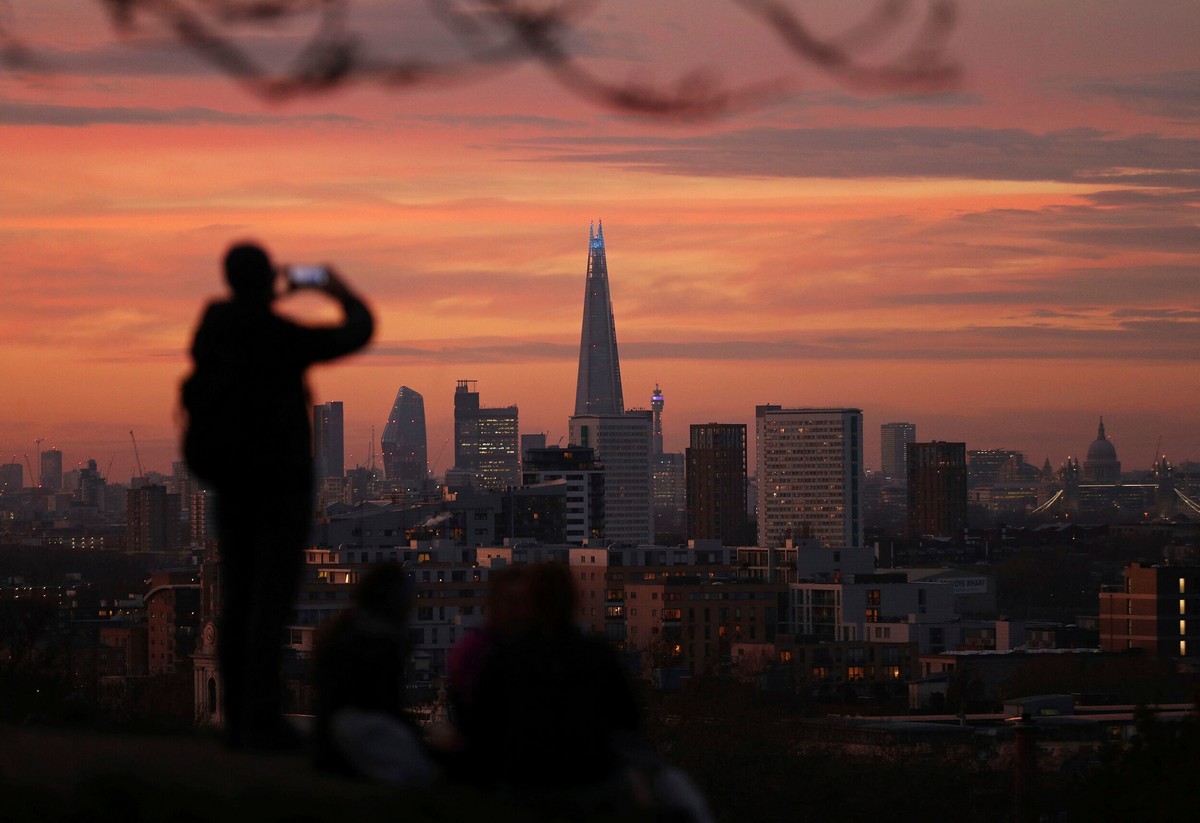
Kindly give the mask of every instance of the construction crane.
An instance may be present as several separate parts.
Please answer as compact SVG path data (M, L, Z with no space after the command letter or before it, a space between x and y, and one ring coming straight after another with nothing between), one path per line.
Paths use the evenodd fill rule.
M427 469L428 473L432 471L432 466L439 462L447 444L448 444L450 438L446 438L443 442L434 460L428 465Z
M24 456L25 463L30 475L30 485L36 488L40 486L39 478L34 474L27 452Z
M129 431L135 455L135 459L138 471L138 476L142 478L146 478L141 463L135 436L133 430Z

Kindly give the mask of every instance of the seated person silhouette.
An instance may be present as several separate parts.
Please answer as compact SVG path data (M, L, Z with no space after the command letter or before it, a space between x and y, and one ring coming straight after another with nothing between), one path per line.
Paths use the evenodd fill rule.
M480 673L490 653L502 638L510 637L525 629L530 618L529 587L529 574L525 566L509 566L492 570L487 581L487 598L483 613L485 617L484 625L478 630L465 635L450 651L447 668L447 693L452 719L458 721L471 713ZM443 742L450 748L460 746L462 742L455 737Z
M577 597L567 565L551 563L503 568L490 579L485 629L464 639L451 656L448 680L458 737L447 761L452 778L514 795L553 819L583 819L593 816L709 823L712 819L704 796L688 775L655 757L640 737L640 711L628 677L616 652L600 638L584 635L573 623Z
M290 748L298 742L283 718L284 696L281 675L283 633L293 609L305 545L311 525L313 484L309 397L304 378L309 365L337 358L363 348L372 335L373 323L369 310L333 270L316 268L322 279L310 288L341 303L343 322L329 327L304 327L273 312L280 272L262 247L246 243L233 246L224 257L224 271L232 298L211 303L205 311L190 348L195 368L182 387L182 403L188 417L183 450L192 473L213 490L220 558L220 621L217 645L223 688L222 712L230 747L263 749Z
M637 733L640 722L638 706L618 656L602 640L584 635L572 624L576 597L567 567L558 563L513 567L501 576L503 613L490 623L490 635L473 684L457 704L457 722L462 738L462 777L479 785L508 789L521 795L593 804L592 791L608 797L607 786L624 781L625 764L623 752Z
M360 583L354 607L340 615L322 631L315 660L316 718L314 744L317 767L330 771L395 786L414 787L428 785L439 773L421 742L421 732L405 712L405 671L411 650L409 628L415 587L401 566L391 563L375 566Z

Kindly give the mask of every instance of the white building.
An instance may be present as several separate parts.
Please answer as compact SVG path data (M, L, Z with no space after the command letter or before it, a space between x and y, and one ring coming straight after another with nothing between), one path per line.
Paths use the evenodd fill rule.
M773 405L756 406L756 472L758 484L758 546L779 548L787 539L814 538L825 546L858 547L864 545L862 512L864 476L861 409L786 409Z

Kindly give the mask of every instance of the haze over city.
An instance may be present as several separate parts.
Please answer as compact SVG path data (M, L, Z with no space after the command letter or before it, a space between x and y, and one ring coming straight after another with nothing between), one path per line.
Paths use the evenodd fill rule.
M572 36L595 69L617 80L641 76L665 82L693 68L710 68L734 88L788 77L786 91L715 120L659 122L622 116L570 94L533 65L465 85L394 92L362 83L268 107L160 32L118 39L98 3L14 1L2 20L48 67L44 72L0 71L0 263L6 272L0 460L34 452L37 437L63 450L68 468L93 457L121 482L136 471L128 432L135 429L144 467L165 471L178 454L177 392L188 365L186 346L204 301L221 293L219 258L232 239L258 237L282 262L331 262L370 299L380 324L369 352L312 377L313 400L345 402L348 465L365 464L401 383L425 395L434 473L450 464L454 381L472 378L488 405L519 405L521 431L563 436L572 410L589 223L603 218L627 406L647 406L656 380L666 394L666 448L681 451L691 422L752 422L755 403L863 408L868 463L878 465L878 425L895 419L916 422L919 437L1022 450L1037 465L1086 450L1101 415L1127 469L1149 467L1158 447L1175 462L1200 457L1198 348L1200 155L1200 4L1006 2L962 7L949 45L963 72L956 89L928 95L855 91L815 68L798 67L768 33L731 3L701 0L686 7L603 2ZM378 50L437 52L451 47L435 20L359 0L348 24ZM299 42L294 32L262 28L246 37L256 51L278 59ZM818 30L843 29L860 10L828 2L804 4ZM290 301L295 314L316 318L328 307L304 295Z

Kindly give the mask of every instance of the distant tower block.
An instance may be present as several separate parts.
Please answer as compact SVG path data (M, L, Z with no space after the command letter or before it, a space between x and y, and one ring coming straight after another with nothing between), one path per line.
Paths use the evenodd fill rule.
M609 288L602 221L597 230L589 229L589 246L575 408L575 415L604 414L623 414L624 408L614 318Z
M747 508L747 426L743 424L693 424L690 428L690 444L686 452L686 502L688 539L720 539L723 545L737 545L744 538L748 523Z
M455 469L469 473L474 488L480 491L499 491L520 485L520 464L518 414L517 406L488 408L481 406L476 380L458 380L454 397L455 447Z
M52 448L40 454L40 484L43 488L55 490L62 489L63 485L63 456L61 451L56 448Z
M341 478L345 475L344 456L344 410L342 401L331 401L313 407L313 444L317 478Z
M910 538L916 540L926 535L961 542L967 523L968 495L966 445L961 442L910 442L907 451L907 501Z
M756 463L759 547L780 547L789 538L810 537L818 539L825 547L858 547L864 545L863 509L862 410L849 408L785 409L775 405L757 405L756 410Z
M400 386L381 438L384 468L387 479L401 483L408 493L418 493L423 490L427 477L428 469L426 423L423 396L407 386Z
M906 464L906 445L915 442L916 436L916 429L915 424L904 422L894 422L881 424L881 471L884 476L897 481L902 481L907 477Z

